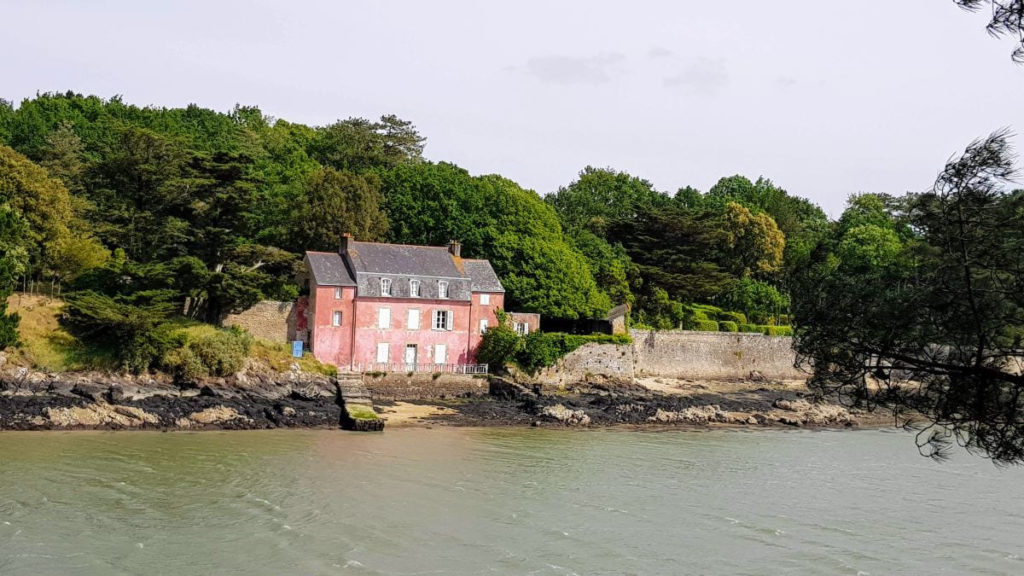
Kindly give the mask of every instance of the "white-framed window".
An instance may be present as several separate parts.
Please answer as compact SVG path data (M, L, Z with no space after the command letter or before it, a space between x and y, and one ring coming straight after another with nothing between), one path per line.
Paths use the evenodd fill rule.
M410 281L410 297L416 298L420 297L420 281L414 279Z
M389 278L382 278L380 282L381 288L381 295L388 297L392 296L392 280Z
M335 287L334 290L334 299L339 300L342 298L342 288L340 287Z
M480 304L483 305L489 305L490 303L490 294L480 294Z
M342 325L342 311L333 311L332 316L332 326L337 327Z
M420 330L420 321L421 311L418 309L408 309L407 326L407 330Z
M435 330L442 330L451 331L453 328L453 312L449 310L433 310L432 327Z
M529 324L524 322L517 322L515 325L515 330L517 334L521 336L525 336L529 334Z
M434 360L435 364L447 364L447 344L436 344L434 347Z
M448 289L449 285L447 281L438 281L438 298L444 299L448 299Z
M484 334L487 332L489 323L487 318L483 318L485 319L481 319L479 324L480 334Z
M390 346L388 342L377 343L376 355L376 359L377 363L389 363L390 359Z
M391 308L379 308L378 311L378 328L383 329L389 329L391 326Z

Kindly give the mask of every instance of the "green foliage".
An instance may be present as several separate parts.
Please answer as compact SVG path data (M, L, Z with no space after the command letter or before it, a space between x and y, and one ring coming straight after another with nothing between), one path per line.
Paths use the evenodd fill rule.
M720 332L738 332L738 323L731 321L722 321L718 323Z
M763 329L761 326L753 324L744 324L738 324L738 332L745 333L763 333Z
M719 331L720 327L718 321L704 320L699 320L694 322L694 326L693 329L699 331L706 331L715 332Z
M388 228L387 218L382 209L383 203L378 176L372 173L364 176L339 171L333 168L322 168L310 175L306 183L304 200L297 206L293 222L294 228L292 244L297 251L310 250L338 250L343 234L350 233L361 241L383 241Z
M609 221L633 214L639 209L666 205L670 198L656 191L648 181L609 169L598 169L587 165L579 174L577 180L553 194L546 197L546 201L555 207L560 219L568 229L587 229L603 237Z
M514 359L523 347L523 340L511 327L509 323L499 318L498 325L488 329L482 338L477 351L477 360L481 363L487 364L495 370L499 370Z
M734 283L721 295L715 300L723 306L732 310L743 310L746 314L746 318L729 318L744 324L749 318L755 322L762 321L772 316L788 310L789 304L789 298L772 285L765 282L748 278L742 278Z
M241 370L253 344L252 336L241 330L235 328L227 330L208 329L196 334L184 330L185 340L183 345L167 352L162 361L163 367L173 373L182 381L194 381L205 376L230 376Z
M793 336L793 328L790 326L764 326L763 334L770 336Z
M183 343L181 338L173 334L168 321L174 312L174 306L165 301L162 294L156 292L140 293L131 298L116 298L90 291L85 291L70 296L61 323L70 333L91 347L102 347L112 350L121 368L136 373L144 372L157 366L167 352Z
M313 156L323 164L336 169L360 173L379 168L384 168L420 160L425 139L419 135L412 123L391 115L384 115L377 123L360 118L349 118L317 130L309 147Z

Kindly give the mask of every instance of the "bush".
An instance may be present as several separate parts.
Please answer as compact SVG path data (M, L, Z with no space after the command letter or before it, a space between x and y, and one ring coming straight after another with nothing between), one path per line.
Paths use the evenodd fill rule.
M478 362L487 364L495 369L499 369L514 359L517 353L522 349L523 341L506 323L502 322L497 326L488 329L482 339L477 354Z
M20 316L16 313L6 314L6 302L4 294L0 293L0 298L4 298L0 303L0 350L17 346L19 342L19 334L17 329L20 321Z
M791 326L766 326L764 333L769 336L793 336L793 330Z
M736 322L728 321L723 321L719 323L719 327L720 331L725 332L738 332L738 325Z
M212 376L223 377L233 375L242 369L253 344L252 336L234 326L231 330L217 330L186 338L184 345L167 353L164 357L164 367L174 373L176 377L185 381L193 381L201 377Z
M726 311L722 311L718 316L718 320L723 321L730 321L736 324L747 324L747 319L746 315L740 312Z
M698 331L704 331L715 332L719 331L719 323L715 321L699 321L695 322L694 329Z
M748 324L744 323L738 325L738 331L742 333L763 333L763 329L761 326L753 324Z

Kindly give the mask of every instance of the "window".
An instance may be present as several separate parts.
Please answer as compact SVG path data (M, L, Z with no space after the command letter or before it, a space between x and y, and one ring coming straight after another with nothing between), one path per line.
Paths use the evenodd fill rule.
M451 331L453 328L453 315L452 311L446 310L434 310L433 314L432 325L434 330L444 330Z
M483 305L489 305L490 303L490 294L481 294L480 297L480 304Z
M414 297L416 298L420 297L420 284L419 280L410 280L410 297Z
M420 309L408 309L407 326L408 330L419 330L420 326Z
M389 343L383 342L385 343L377 343L376 358L377 363L387 364L390 360L390 348Z
M332 315L332 326L337 327L342 325L342 311L334 311Z
M438 298L444 299L448 298L448 281L438 281Z
M523 336L528 335L529 331L529 324L524 322L520 323L517 322L515 325L515 330L518 335Z
M335 287L334 290L334 299L341 299L342 297L342 288L340 287Z
M447 348L446 344L437 344L434 348L434 360L435 364L445 364L447 359Z
M378 328L383 329L389 329L391 326L391 308L380 308L378 311Z
M485 318L480 320L480 333L484 335L487 331L488 327L488 319Z
M392 284L392 280L388 278L382 278L380 282L381 282L381 295L389 297L392 296L392 292L391 288Z

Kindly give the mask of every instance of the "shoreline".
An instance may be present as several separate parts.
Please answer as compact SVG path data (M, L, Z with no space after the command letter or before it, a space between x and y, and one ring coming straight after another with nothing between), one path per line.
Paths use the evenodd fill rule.
M565 387L546 387L532 382L492 376L489 388L482 393L437 398L375 399L373 404L346 406L344 388L350 380L294 370L285 374L250 368L235 375L182 386L167 378L86 373L48 374L24 370L0 370L0 430L134 430L175 431L275 429L353 429L461 427L521 427L650 430L658 429L785 428L837 429L894 427L892 414L852 410L833 402L816 400L801 381L774 381L756 377L721 381L648 378L628 380L601 379ZM357 408L371 420L352 420L352 415Z

